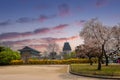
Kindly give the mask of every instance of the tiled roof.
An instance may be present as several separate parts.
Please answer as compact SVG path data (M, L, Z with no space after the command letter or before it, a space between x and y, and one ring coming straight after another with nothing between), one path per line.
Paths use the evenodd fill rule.
M39 53L40 53L40 52L34 49L27 46L26 46L22 49L18 51L32 51L32 53L36 53L34 54Z

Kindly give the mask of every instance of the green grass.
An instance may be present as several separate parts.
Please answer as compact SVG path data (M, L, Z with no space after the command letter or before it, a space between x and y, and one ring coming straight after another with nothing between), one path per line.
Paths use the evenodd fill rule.
M120 65L116 64L107 66L103 65L102 66L102 70L97 70L97 64L92 65L86 64L71 64L70 67L72 72L78 73L81 74L90 75L94 75L107 76L120 76Z

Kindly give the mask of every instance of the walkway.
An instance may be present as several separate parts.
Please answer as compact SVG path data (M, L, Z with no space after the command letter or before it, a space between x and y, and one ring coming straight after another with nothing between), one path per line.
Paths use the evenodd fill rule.
M67 68L68 70L68 65L23 65L21 66L0 66L0 80L100 80L102 79L92 78L79 76L73 75L69 73L68 74Z

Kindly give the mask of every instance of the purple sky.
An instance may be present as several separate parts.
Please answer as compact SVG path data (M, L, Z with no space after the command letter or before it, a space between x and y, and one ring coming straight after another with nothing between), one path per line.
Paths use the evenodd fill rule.
M66 40L70 42L71 45L73 50L74 50L75 46L79 45L79 44L83 43L83 41L78 35L83 26L86 21L91 19L92 18L96 18L96 17L105 25L112 26L118 24L120 21L120 9L119 11L120 5L120 0L0 0L0 40L2 44L9 46L14 49L19 49L25 46L29 46L37 49L38 50L42 51L45 49L49 42L55 41L55 42L59 44L61 48Z

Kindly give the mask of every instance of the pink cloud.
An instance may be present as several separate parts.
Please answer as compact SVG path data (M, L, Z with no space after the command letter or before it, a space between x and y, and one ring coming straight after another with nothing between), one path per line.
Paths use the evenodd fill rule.
M38 21L42 23L43 22L47 21L49 19L55 18L57 16L55 15L41 15L37 18L25 17L18 18L15 22L18 23L27 23L38 22ZM0 26L2 24L6 24L7 23L8 25L8 21L7 21L3 23L0 23Z
M8 45L12 48L15 49L13 48L17 48L17 50L20 49L25 46L29 46L37 50L41 51L42 49L46 49L49 43L51 42L55 42L59 43L60 42L64 42L68 40L69 41L70 40L74 40L80 37L77 35L74 36L68 37L59 38L55 38L49 37L37 39L29 39L14 41L5 41L2 43L0 44L4 45Z
M61 30L69 26L67 25L69 24L61 24L52 28L54 30Z
M66 37L62 38L53 38L51 37L45 38L42 39L46 41L49 43L50 41L59 42L63 42L67 40L73 40L79 38L78 34L77 36Z
M11 33L6 33L0 34L0 39L2 40L3 39L16 38L20 37L21 36L20 33L14 32L9 32Z
M23 32L25 33L20 33L20 36L23 37L30 36L34 34L31 32Z
M43 22L49 19L55 18L57 16L55 15L50 15L48 16L44 15L40 15L40 18L39 16L38 21Z
M47 42L47 43L52 42L57 42L66 41L68 39L66 38L58 38L46 37L48 38L43 38L41 39Z
M42 23L43 22L47 21L47 20L55 18L57 15L53 14L55 15L43 15L45 14L41 15L40 16L36 18L28 17L21 17L15 20L16 21L11 21L10 19L3 21L0 22L0 27L1 27L13 24L18 23L23 23L21 24L26 23L38 22L38 21Z
M67 39L69 40L73 40L79 38L79 36L77 34L76 36L72 36Z
M107 5L108 4L108 0L97 0L95 5L96 5L97 8L99 8Z
M46 44L37 44L39 45L35 44L37 45L29 45L30 47L37 50L42 51L48 47L48 45Z
M47 43L49 42L46 42L40 39L25 39L27 40L14 41L5 41L1 43L1 45L8 46L9 44L9 48L10 47L17 50L20 49L21 49L25 46L29 46L36 49L41 51L41 48L46 48L48 44ZM35 43L35 44L34 45L34 43ZM36 43L37 43L37 44L36 45Z
M43 15L41 15L38 20L41 22L43 22L47 20L49 18L47 16Z
M48 28L43 28L39 29L36 29L34 32L34 34L44 34L50 32L50 29Z
M32 36L37 34L41 34L41 36L44 32L44 34L49 32L50 31L49 28L40 28L42 29L37 29L32 32L33 31L29 32L25 32L21 33L15 32L4 33L0 34L0 40L7 40L12 39L25 37Z
M58 6L59 14L59 15L63 17L69 15L70 15L70 7L66 4L62 4Z
M74 23L78 26L84 25L83 24L87 21L83 20L79 20L81 21L77 21Z
M19 38L31 36L38 34L42 35L45 34L43 35L50 33L52 31L53 32L57 30L57 31L65 29L68 25L69 24L61 24L52 28L40 28L30 32L26 32L20 33L16 32L4 33L0 34L0 40L4 40L9 39Z

